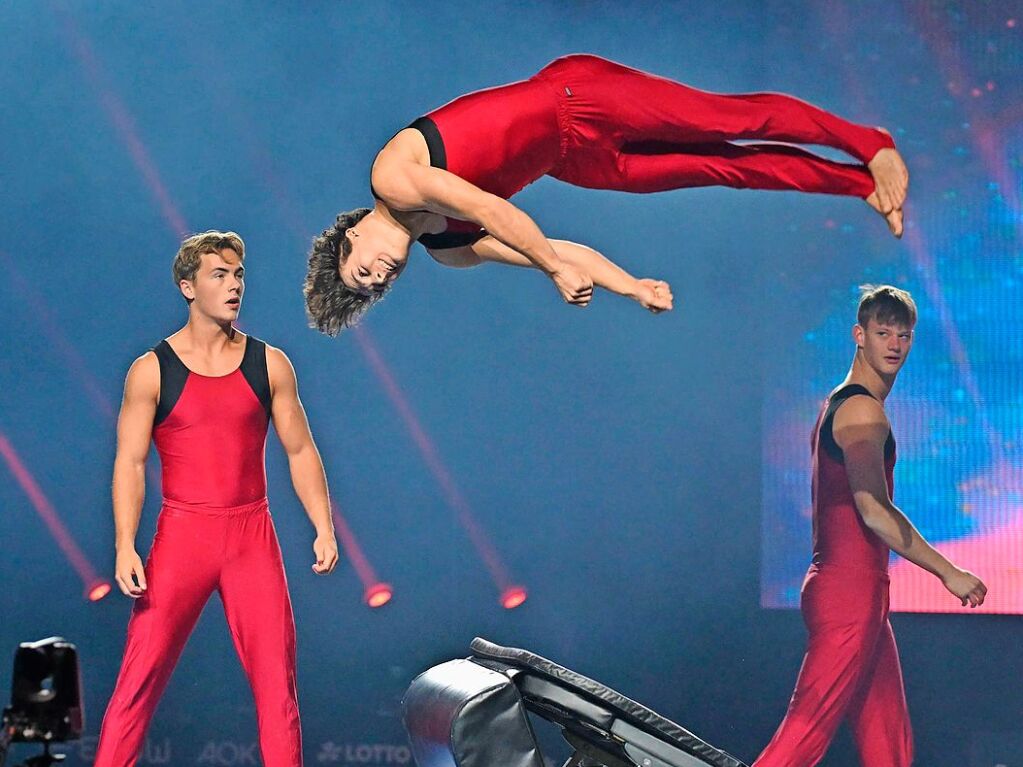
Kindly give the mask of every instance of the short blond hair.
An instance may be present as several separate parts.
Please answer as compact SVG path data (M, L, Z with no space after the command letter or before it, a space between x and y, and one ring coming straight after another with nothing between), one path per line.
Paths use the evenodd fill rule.
M179 285L182 280L194 281L198 270L201 264L201 255L209 253L218 253L225 249L231 249L237 253L240 260L244 261L245 254L244 243L239 235L231 231L225 232L212 230L193 235L183 241L173 261L172 270L175 285Z

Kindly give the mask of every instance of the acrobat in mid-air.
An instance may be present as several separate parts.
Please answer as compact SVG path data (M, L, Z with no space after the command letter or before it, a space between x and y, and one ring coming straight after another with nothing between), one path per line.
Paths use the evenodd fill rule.
M672 292L666 281L637 279L590 247L546 237L531 218L507 199L545 174L580 187L642 193L703 186L788 190L859 197L885 218L893 235L900 236L909 174L887 131L851 123L794 97L773 93L726 95L709 93L591 55L579 54L556 59L530 79L461 96L400 130L377 154L370 173L375 206L343 213L314 243L303 293L312 326L332 336L355 324L368 307L381 297L403 271L412 243L418 239L439 264L465 268L488 261L539 269L550 277L566 302L586 307L596 286L629 297L654 313L672 309ZM858 162L835 163L791 144L821 144L844 151ZM733 143L756 139L771 143Z

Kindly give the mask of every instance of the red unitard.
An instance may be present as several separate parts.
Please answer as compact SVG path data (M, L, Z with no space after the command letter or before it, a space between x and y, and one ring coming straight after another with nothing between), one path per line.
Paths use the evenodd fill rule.
M774 93L723 95L706 92L591 55L577 54L556 59L530 79L461 96L410 125L422 132L429 146L432 165L449 171L484 190L506 199L545 174L581 187L642 193L715 185L849 195L865 198L874 191L874 182L865 165L880 149L894 146L890 136L881 130L854 124L793 97ZM461 246L481 237L478 224L450 219L445 233L420 238L428 248ZM839 149L859 161L851 164L831 161L785 143L731 143L745 139L825 145Z
M889 619L888 547L867 527L858 513L849 485L842 454L832 435L833 414L851 396L871 396L866 388L853 383L832 393L819 415L813 438L813 560L802 587L801 608L809 634L807 649L785 718L753 767L811 767L819 762L843 719L850 725L864 767L908 767L913 759L912 735L896 645ZM896 459L895 442L890 434L885 446L885 465L889 495L893 490L893 472Z
M189 372L165 340L154 349L160 363L161 387L153 435L162 465L163 502L154 540L145 568L148 590L134 603L121 670L102 725L95 767L121 767L134 764L143 745L147 727L183 648L212 592L220 595L235 646L255 697L261 753L265 767L295 767L302 764L301 733L297 701L295 628L280 550L267 505L264 455L270 410L270 395L264 343L249 336L240 368L219 378Z

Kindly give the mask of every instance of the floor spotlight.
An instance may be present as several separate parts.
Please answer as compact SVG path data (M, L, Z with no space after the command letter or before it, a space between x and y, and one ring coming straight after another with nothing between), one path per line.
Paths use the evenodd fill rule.
M25 767L48 767L64 758L50 753L50 744L79 739L83 733L84 720L81 698L81 682L76 647L61 637L51 637L35 642L27 642L19 645L15 654L10 707L3 708L0 741L0 767L5 759L8 745L12 742L44 743L44 753L26 760Z
M510 586L502 592L500 600L501 605L506 609L514 609L520 606L527 600L528 594L527 590L521 586Z
M87 596L90 601L96 602L102 599L110 593L112 588L110 583L106 581L98 581L90 586L90 587L87 591Z
M378 582L366 590L364 594L364 600L369 607L373 608L377 608L381 607L389 602L393 595L393 589L390 584Z

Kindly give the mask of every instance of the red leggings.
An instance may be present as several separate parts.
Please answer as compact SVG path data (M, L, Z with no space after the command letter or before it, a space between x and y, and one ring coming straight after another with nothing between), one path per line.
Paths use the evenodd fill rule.
M103 721L95 763L95 767L120 767L134 764L142 747L148 725L182 650L212 592L220 594L234 643L253 691L257 712L261 753L265 767L295 767L302 764L301 736L296 685L295 627L280 550L265 499L258 503L226 510L196 510L165 503L158 519L156 536L146 565L147 593L136 601L128 627L126 646L121 670Z
M808 647L784 721L753 767L811 767L821 760L842 720L849 722L864 767L909 767L913 758L913 743L896 644L888 618L888 577L881 574L824 567L810 571L803 588L802 610L809 633Z
M578 186L643 193L722 184L734 188L785 189L866 197L874 191L874 180L865 166L880 149L895 146L890 136L877 129L851 123L797 98L775 93L725 95L706 92L594 56L572 55L554 61L535 76L557 87L563 140L562 159L550 175ZM856 164L834 162L789 145L756 143L739 145L730 141L747 139L824 145L842 150L860 162Z

